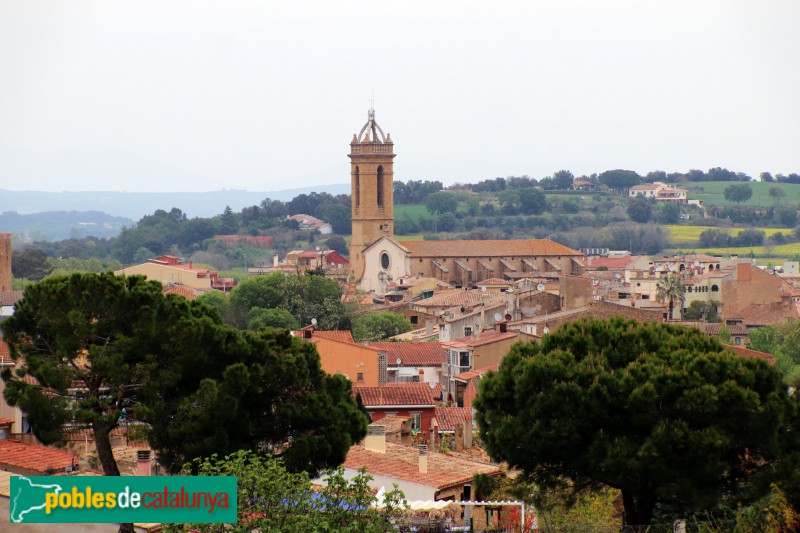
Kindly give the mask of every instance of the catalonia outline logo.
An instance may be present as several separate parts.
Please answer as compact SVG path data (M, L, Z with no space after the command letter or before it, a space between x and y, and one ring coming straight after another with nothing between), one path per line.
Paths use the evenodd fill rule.
M10 480L10 523L113 523L136 522L171 523L235 523L237 504L237 478L232 476L176 476L108 477L12 476Z

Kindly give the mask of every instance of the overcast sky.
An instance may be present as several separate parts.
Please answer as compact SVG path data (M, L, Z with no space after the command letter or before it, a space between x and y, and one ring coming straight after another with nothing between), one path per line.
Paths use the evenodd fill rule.
M538 179L563 168L580 175L615 168L676 171L720 166L757 176L761 171L800 173L800 1L683 0L466 2L426 1L202 1L98 2L9 0L0 3L0 189L28 190L203 191L228 189L267 190L349 182L349 142L365 121L374 89L377 121L395 140L395 179L438 179L448 184L524 173Z

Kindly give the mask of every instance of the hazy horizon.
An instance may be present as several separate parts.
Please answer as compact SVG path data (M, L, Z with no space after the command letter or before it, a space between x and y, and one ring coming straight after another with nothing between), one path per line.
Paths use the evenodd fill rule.
M636 0L477 3L435 2L378 3L309 1L283 4L241 0L226 3L174 0L150 4L50 0L0 4L0 156L0 189L26 191L200 192L226 190L265 192L349 182L349 142L366 120L374 89L376 120L395 142L395 179L440 180L446 184L525 174L538 179L564 168L578 176L617 168L674 172L721 167L748 174L800 172L800 106L796 100L800 87L795 31L800 21L800 4L787 0L758 3L724 0L643 2Z

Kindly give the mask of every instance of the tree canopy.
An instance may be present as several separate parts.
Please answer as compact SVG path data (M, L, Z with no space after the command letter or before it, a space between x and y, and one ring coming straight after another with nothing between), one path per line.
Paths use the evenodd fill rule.
M178 295L163 296L161 284L138 277L118 277L110 273L53 277L28 287L13 316L4 322L4 332L13 358L22 364L20 370L3 372L7 400L27 412L36 437L46 443L62 442L66 426L91 427L105 474L120 475L107 435L119 425L122 413L141 425L162 463L173 472L192 459L249 448L283 457L288 468L313 472L342 463L349 447L365 436L367 420L353 399L349 380L323 373L315 346L291 337L288 331L268 328L255 332L242 332L221 322L220 313L199 301L190 302ZM35 378L37 385L25 381L25 375Z
M627 214L634 222L643 223L647 223L652 218L653 206L651 202L643 198L637 197L631 201L627 209Z
M410 331L412 326L409 320L401 315L386 311L381 312L372 313L353 319L353 336L356 342L369 341L379 341L388 339L390 337Z
M723 192L724 198L729 201L733 201L739 204L745 202L751 198L753 192L751 186L747 183L737 183L726 187Z
M241 318L239 326L244 327L251 318L252 308L271 309L283 309L298 319L301 326L309 325L312 319L316 318L320 329L334 330L346 324L346 311L341 299L341 289L336 281L315 275L287 275L279 272L263 276L258 276L244 280L231 291L230 302L235 314Z
M781 461L795 424L796 404L790 399L778 372L763 360L746 359L725 350L719 342L693 329L661 324L643 324L618 318L607 321L583 320L566 324L537 343L516 344L496 372L483 377L475 405L480 433L491 456L521 470L541 488L566 485L577 490L597 483L620 489L629 524L644 525L650 523L656 505L680 514L760 495L746 492L747 484L764 466Z
M318 490L314 488L308 474L288 471L280 460L260 456L250 452L240 451L225 457L213 456L186 466L186 474L196 470L200 476L235 476L237 480L237 523L225 526L225 531L248 533L255 531L273 531L288 532L329 531L357 533L381 533L393 530L393 521L403 516L406 507L403 494L398 489L387 491L380 503L368 484L371 477L362 470L351 479L345 478L342 467L326 472L324 486ZM190 524L189 529L203 533L219 531L219 524ZM187 526L167 526L167 532L184 532Z

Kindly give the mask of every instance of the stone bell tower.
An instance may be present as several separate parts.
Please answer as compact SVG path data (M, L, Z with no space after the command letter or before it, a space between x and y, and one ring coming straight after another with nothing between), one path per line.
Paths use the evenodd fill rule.
M360 281L364 273L365 265L362 251L382 236L394 237L393 195L393 143L389 134L385 135L376 122L374 110L370 109L368 113L368 120L358 135L353 136L350 153L351 165L352 233L349 251L350 270L355 282Z

